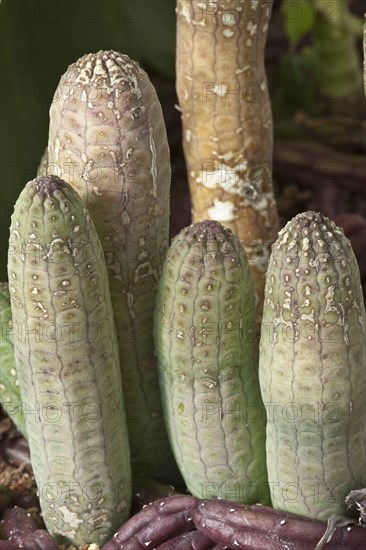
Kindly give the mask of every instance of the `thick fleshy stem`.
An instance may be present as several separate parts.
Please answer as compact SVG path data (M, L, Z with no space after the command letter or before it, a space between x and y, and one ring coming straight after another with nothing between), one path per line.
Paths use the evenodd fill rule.
M315 520L263 506L252 506L236 505L231 502L222 500L206 500L200 501L194 512L193 519L196 526L205 535L223 545L240 550L249 550L267 548L274 550L282 550L287 547L295 547L304 550L313 550L318 542L322 537L326 529L326 524ZM330 543L325 546L331 550L357 550L364 548L366 532L363 528L355 526L348 526L334 530Z
M257 307L257 321L262 317L264 279L271 244L276 237L278 226L276 205L272 188L272 115L264 64L264 53L273 0L229 0L225 2L198 2L194 0L177 0L177 92L182 113L183 143L192 202L192 216L193 222L209 219L218 221L233 231L245 247L254 281Z
M222 550L227 547L217 544L210 539L199 531L191 531L191 532L180 535L164 543L157 548L157 550Z
M58 546L49 533L43 529L39 529L35 521L27 511L22 508L14 507L4 512L3 518L0 525L1 533L9 539L9 543L14 544L16 548L21 548L25 550L57 550ZM12 548L8 546L8 550ZM5 546L3 550L7 550ZM1 545L0 550L2 550Z
M191 496L181 495L175 495L165 499L161 499L146 506L137 514L130 518L118 531L110 541L103 546L102 550L148 550L157 548L165 542L178 535L192 531L195 528L192 521L192 516L194 508L196 507L197 499Z

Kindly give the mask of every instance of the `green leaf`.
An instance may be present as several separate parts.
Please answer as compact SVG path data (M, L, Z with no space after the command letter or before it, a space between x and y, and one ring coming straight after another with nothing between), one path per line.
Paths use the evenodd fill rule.
M363 35L363 29L364 25L363 20L359 17L351 13L347 13L346 16L346 23L348 27L352 34L358 38L361 38Z
M314 8L312 3L307 0L284 0L282 8L282 13L283 13L285 29L291 45L292 49L294 49L300 40L307 32L313 28L314 22Z

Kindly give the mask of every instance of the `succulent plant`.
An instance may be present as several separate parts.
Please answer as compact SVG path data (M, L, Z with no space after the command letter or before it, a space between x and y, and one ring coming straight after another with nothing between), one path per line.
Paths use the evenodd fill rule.
M300 214L281 231L273 247L267 274L259 367L255 323L261 319L264 279L270 247L277 233L277 213L271 184L272 120L263 60L272 0L230 0L220 3L178 0L177 88L183 116L184 144L193 203L194 223L168 244L170 167L168 145L160 105L146 73L130 57L109 50L83 56L64 73L51 105L49 142L36 179L26 185L16 204L12 221L8 263L11 312L7 285L0 285L0 315L7 339L1 339L0 350L4 355L0 383L5 407L28 438L46 531L42 531L22 507L9 510L2 515L0 550L55 548L57 543L104 545L103 549L204 550L300 547L321 549L331 530L319 521L356 507L365 518L366 454L365 424L366 412L366 323L357 263L344 233L322 215L311 212ZM331 533L331 548L353 550L365 544L365 531L346 518L342 527ZM128 519L132 495L131 462L136 483L144 484L139 499L165 495ZM191 496L174 494L155 479L173 483L180 479L174 456ZM253 502L270 503L275 507L239 505ZM350 220L349 229L360 226L360 220ZM55 171L70 183L51 174Z
M70 66L61 79L50 109L50 123L47 171L52 172L59 170L80 195L93 220L102 244L107 266L119 348L133 471L171 482L179 478L166 434L160 399L152 330L157 285L163 260L168 244L169 219L170 159L165 127L160 104L156 92L147 75L138 64L127 56L113 51L100 52L86 55Z
M26 436L26 429L24 417L22 410L22 404L14 356L13 335L15 331L21 330L21 327L14 327L12 321L9 287L7 283L0 283L0 321L1 325L0 348L1 365L0 370L0 401L3 406L22 434Z
M8 270L11 289L12 323L24 329L14 334L15 356L33 468L38 488L43 518L49 532L59 540L81 545L87 542L101 543L109 538L129 513L131 498L131 480L129 448L117 344L115 337L111 301L102 249L92 221L76 192L66 183L55 176L40 176L26 185L16 203L11 225Z
M267 273L263 322L261 335L259 372L262 395L267 411L267 433L266 448L268 473L273 507L318 519L326 520L331 514L345 513L344 498L348 492L366 486L366 438L365 429L366 407L366 319L358 266L349 241L335 224L319 213L305 212L298 215L281 230L273 246Z
M188 488L193 495L201 498L207 496L227 498L242 502L258 501L265 503L269 501L265 459L265 416L260 394L258 376L258 359L255 332L255 305L252 281L244 250L236 236L218 222L208 220L191 225L174 238L167 255L159 287L155 324L155 338L164 414L171 443L176 459Z
M226 548L230 548L238 550L260 550L264 549L281 550L292 548L302 550L319 550L323 549L336 550L357 550L364 547L366 530L355 526L351 522L333 530L324 540L326 529L325 523L294 514L273 509L269 507L256 505L252 506L238 505L230 501L216 500L205 501L199 501L192 515L195 526L210 539L222 544Z
M264 64L264 53L273 0L228 0L224 2L198 2L194 0L177 0L177 92L182 113L183 143L192 202L192 216L194 222L210 219L217 220L232 230L244 245L252 272L256 297L257 319L259 323L262 315L265 274L271 243L275 240L278 228L277 211L272 186L272 116Z
M6 511L3 516L0 529L3 536L7 537L9 542L15 545L15 548L23 548L26 550L57 550L58 546L49 533L43 529L39 529L36 522L28 512L24 509L19 507L15 507ZM6 546L4 549L0 548L2 550L6 550ZM0 545L3 544L0 540Z

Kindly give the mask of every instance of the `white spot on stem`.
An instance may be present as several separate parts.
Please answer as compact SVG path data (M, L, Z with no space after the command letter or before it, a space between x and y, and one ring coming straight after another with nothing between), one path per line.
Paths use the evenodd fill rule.
M214 205L208 209L208 214L211 219L218 221L234 221L234 214L235 206L232 201L222 201L215 198L214 201Z
M225 11L222 15L222 23L225 25L230 26L234 26L236 23L236 19L234 14L229 12L225 13Z
M227 38L231 38L235 34L233 30L229 29L224 29L222 32L223 36Z

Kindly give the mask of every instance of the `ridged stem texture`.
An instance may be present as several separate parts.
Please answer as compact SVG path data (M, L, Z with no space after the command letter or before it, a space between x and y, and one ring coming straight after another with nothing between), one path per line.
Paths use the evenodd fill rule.
M213 2L199 2L195 0L177 0L177 92L182 113L183 143L192 200L192 216L194 222L209 219L217 220L232 230L244 245L251 268L256 296L257 320L262 316L265 273L271 245L277 236L278 224L276 206L272 186L272 116L264 64L264 53L273 0L220 0Z
M15 357L33 468L37 484L43 518L50 533L58 540L80 545L90 542L101 544L128 518L131 499L131 477L129 447L118 354L106 268L100 243L93 223L79 196L68 184L54 176L44 176L28 182L16 202L11 222L8 270L13 321L20 329L14 335Z
M0 357L0 401L4 408L19 430L26 436L26 428L24 419L22 415L22 408L21 395L17 375L14 354L13 337L14 331L18 331L19 327L15 327L12 322L9 288L7 283L0 283Z
M147 75L138 64L127 56L113 51L102 51L86 55L71 65L61 79L51 106L47 169L49 173L60 173L79 193L93 220L102 244L107 266L118 340L131 449L133 471L171 483L177 481L177 470L170 450L162 416L152 332L157 283L168 244L170 172L169 150L161 108L156 92Z
M306 212L297 216L283 228L273 246L267 274L264 313L261 336L259 372L263 400L267 410L267 466L273 506L316 519L327 520L331 514L345 514L344 498L349 491L366 487L366 330L365 311L358 267L350 242L336 225L320 213Z
M155 324L155 334L160 382L167 428L178 465L190 492L197 497L220 497L243 502L268 502L268 488L265 460L265 414L260 394L258 376L258 360L255 333L255 311L253 285L244 249L235 235L218 222L207 220L192 225L181 232L173 241L167 255L159 287Z

